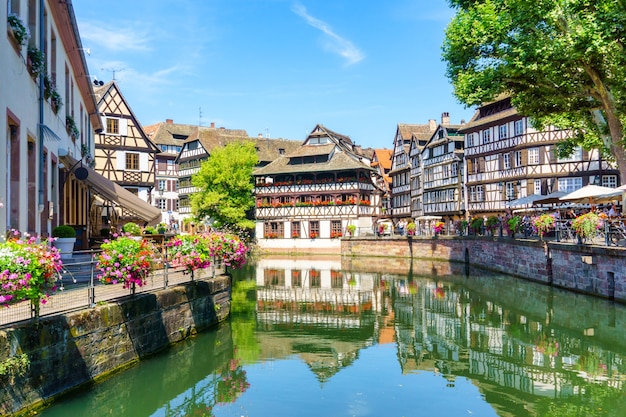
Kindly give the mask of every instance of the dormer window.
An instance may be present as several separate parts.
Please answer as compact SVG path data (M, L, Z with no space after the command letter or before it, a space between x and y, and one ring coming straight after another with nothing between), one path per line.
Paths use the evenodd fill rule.
M278 150L280 155L284 155L285 153L285 149L283 148L279 148L279 150Z

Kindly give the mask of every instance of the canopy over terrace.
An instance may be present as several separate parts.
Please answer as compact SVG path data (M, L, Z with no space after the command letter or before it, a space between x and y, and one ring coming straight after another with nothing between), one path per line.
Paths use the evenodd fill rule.
M507 207L520 207L529 206L535 204L537 204L537 200L545 196L538 194L533 194L528 196L519 198L508 202L506 204Z
M614 201L621 198L624 191L618 189L593 185L588 185L583 187L560 198L561 201L574 203L587 204L599 204Z
M157 208L151 205L134 194L108 179L86 165L81 163L79 167L77 166L80 161L71 156L67 155L59 155L59 160L69 168L71 168L72 172L89 187L92 191L103 199L130 212L138 218L144 221L146 225L155 225L159 223L162 217L161 211ZM80 174L76 175L79 169Z

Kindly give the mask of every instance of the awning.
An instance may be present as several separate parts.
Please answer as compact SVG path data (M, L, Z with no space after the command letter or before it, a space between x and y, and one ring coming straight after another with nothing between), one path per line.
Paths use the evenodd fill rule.
M71 167L77 178L81 180L97 194L104 199L118 205L131 212L150 225L158 224L162 218L162 214L160 210L141 199L134 194L100 174L85 164L81 164L77 167L78 160L71 156L67 155L60 156L59 158L67 167ZM75 170L80 169L78 173Z

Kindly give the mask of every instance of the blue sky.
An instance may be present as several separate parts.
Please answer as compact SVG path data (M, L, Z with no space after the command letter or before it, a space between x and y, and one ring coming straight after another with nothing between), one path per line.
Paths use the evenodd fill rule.
M90 49L87 59L91 76L106 82L114 78L143 126L170 119L177 123L198 124L246 130L248 134L302 140L319 123L350 138L363 147L392 148L397 123L425 123L430 119L440 120L442 112L449 112L452 124L470 119L474 112L455 101L441 57L444 29L454 14L445 0L229 0L109 0L105 3L94 0L74 0L73 4L84 48Z

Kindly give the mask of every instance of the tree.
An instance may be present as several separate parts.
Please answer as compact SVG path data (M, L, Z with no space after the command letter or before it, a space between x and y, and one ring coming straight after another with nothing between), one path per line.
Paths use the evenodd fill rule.
M251 216L254 206L252 170L258 162L254 143L250 141L229 142L225 147L214 149L207 161L203 162L199 171L192 178L192 184L200 190L191 196L191 204L194 215L199 218L209 217L219 226L249 230L255 226Z
M456 9L457 13L447 28L443 48L443 58L447 64L447 75L453 84L455 96L468 107L491 101L501 94L511 95L513 104L521 113L530 117L538 128L553 125L576 132L576 137L559 147L560 156L566 155L576 145L582 145L585 149L598 148L606 158L614 158L620 171L621 183L626 184L626 154L624 146L624 126L626 119L626 2L621 0L449 0L450 5Z

